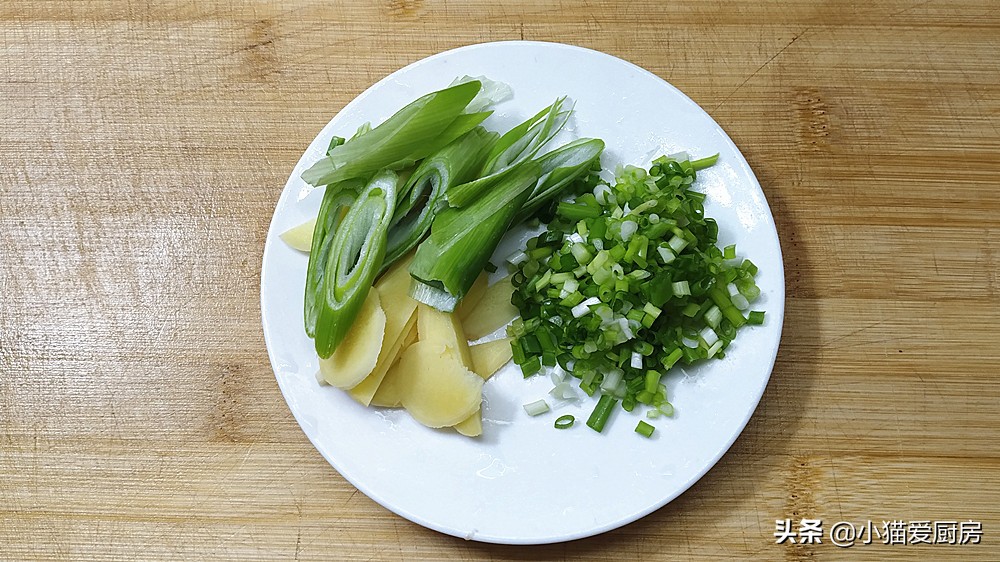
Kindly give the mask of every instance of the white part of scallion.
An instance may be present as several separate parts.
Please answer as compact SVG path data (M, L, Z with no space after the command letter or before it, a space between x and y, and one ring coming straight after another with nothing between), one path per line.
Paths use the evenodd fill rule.
M603 390L607 392L613 392L621 381L624 374L622 370L618 369L612 369L607 373L606 373L600 387Z
M706 357L710 359L722 348L723 343L720 339L719 341L717 341L709 347L706 353Z
M575 231L574 233L570 235L566 238L566 242L567 241L574 244L579 243L583 243L584 241L583 236Z
M739 293L731 296L731 300L734 306L738 309L742 311L748 310L750 308L750 304L746 297Z
M668 246L672 249L675 254L680 254L688 244L688 242L682 238L676 235L675 235L667 242Z
M597 304L601 301L596 297L590 297L572 308L571 312L574 318L579 318L591 312L591 305Z
M638 229L638 223L632 220L627 220L621 223L621 238L623 242L628 242Z
M699 346L699 342L690 338L686 337L681 337L681 341L684 346L690 348L695 349Z
M555 385L548 393L559 400L578 400L579 396L576 392L572 383L567 381L565 382L561 382Z
M735 283L728 283L727 286L727 290L729 294L730 298L731 297L735 295L740 294L738 289Z
M512 265L516 266L521 264L528 260L527 254L524 251L518 250L506 258L506 261Z
M679 296L686 296L691 294L689 284L687 280L683 280L676 282L672 283L672 288L674 295Z
M544 413L548 412L550 409L549 405L543 400L537 400L537 401L522 405L527 414L531 416L537 416Z
M631 355L630 366L635 369L642 369L643 365L642 355L639 352L633 351Z
M593 191L593 193L598 203L604 205L608 203L608 197L612 194L611 190L609 186L603 183L596 185Z
M701 338L705 341L706 345L713 346L719 339L717 333L710 327L704 327L699 334Z
M660 256L663 263L668 264L672 262L676 259L676 255L672 252L670 248L665 246L658 246L656 249Z
M557 384L564 381L568 374L559 364L557 364L549 370L550 379L552 380L553 384Z
M577 291L579 287L579 282L574 278L565 281L562 286L563 290L568 294L572 293Z
M620 327L620 330L626 341L633 339L635 337L633 329L629 322L626 318L623 317L618 319L618 323Z

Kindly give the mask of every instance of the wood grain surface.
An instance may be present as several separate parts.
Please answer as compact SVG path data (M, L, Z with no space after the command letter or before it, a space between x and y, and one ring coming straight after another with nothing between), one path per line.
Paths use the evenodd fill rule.
M1000 559L1000 240L1000 5L993 1L883 0L872 2L651 0L570 2L409 0L285 2L32 1L0 4L0 559L626 560L745 559ZM467 542L422 528L379 507L340 477L306 440L282 398L267 360L260 322L259 275L264 237L280 190L304 148L330 118L359 92L401 66L450 47L510 38L557 41L598 49L639 64L674 84L706 109L733 137L760 179L777 222L787 274L787 312L778 363L756 414L730 452L693 488L661 510L619 530L577 542L540 547L506 547ZM981 545L889 545L775 544L775 519L855 522L969 520L983 523Z

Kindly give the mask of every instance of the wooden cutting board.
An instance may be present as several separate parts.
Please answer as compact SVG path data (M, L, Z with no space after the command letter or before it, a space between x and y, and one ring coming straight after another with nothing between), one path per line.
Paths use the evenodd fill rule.
M994 2L633 1L539 2L347 1L337 2L10 2L0 5L0 453L0 560L42 559L439 560L464 559L836 559L841 557L1000 559L1000 324L1000 189L1000 12ZM381 508L342 479L308 443L283 401L269 366L260 326L259 275L264 237L281 187L306 145L339 109L381 76L427 55L469 43L518 39L560 41L605 51L645 67L689 94L728 131L759 177L777 222L784 257L788 298L782 344L771 382L752 421L727 455L693 488L663 509L618 531L568 544L523 549L467 542L424 529ZM981 544L832 544L829 532L840 521L872 526L922 536L923 522L955 525ZM823 520L822 544L776 544L777 519L798 531L802 518Z

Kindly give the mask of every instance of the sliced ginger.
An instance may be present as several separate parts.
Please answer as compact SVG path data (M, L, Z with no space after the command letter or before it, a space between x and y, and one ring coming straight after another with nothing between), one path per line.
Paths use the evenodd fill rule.
M407 349L400 359L399 368L404 370L399 383L402 389L400 402L417 421L429 427L442 427L451 426L463 421L479 409L481 404L483 379L465 367L451 350L439 343L419 341Z
M320 371L325 381L329 384L344 389L353 388L361 382L375 369L385 336L386 316L381 306L378 291L370 290L352 327L331 356L326 359L320 359Z
M463 329L465 334L469 339L474 341L494 332L518 316L519 312L511 303L511 297L514 291L509 276L486 288L486 289L476 306L463 321Z
M279 235L284 242L294 249L305 252L310 252L313 234L316 221L316 217L308 221L290 229Z
M349 392L354 399L366 406L370 404L391 365L396 361L403 347L404 341L416 321L416 310L417 302L408 296L410 281L408 269L413 254L398 262L383 275L375 285L375 290L379 293L380 301L386 303L385 312L386 316L385 337L375 366L369 375Z
M496 371L510 360L512 356L512 352L510 338L504 338L468 347L472 361L473 371L480 375L484 380L488 380Z
M395 265L375 284L348 335L331 358L321 361L321 380L344 389L360 404L389 407L403 406L420 424L435 428L452 427L461 434L472 437L481 435L483 430L481 406L483 383L511 358L510 340L505 338L469 347L468 338L477 339L496 330L516 316L516 309L509 303L512 290L509 278L487 287L485 274L481 276L455 313L445 313L414 301L408 294L410 282L408 258ZM296 228L311 235L311 229L303 225ZM293 241L284 240L295 248Z

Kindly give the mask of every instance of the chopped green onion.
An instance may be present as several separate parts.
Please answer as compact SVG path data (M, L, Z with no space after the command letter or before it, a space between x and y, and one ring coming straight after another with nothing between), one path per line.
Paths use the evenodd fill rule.
M602 432L614 408L619 401L607 394L603 394L600 398L594 410L586 423L586 425L598 432Z
M708 165L714 158L691 162L686 154L656 159L649 172L629 165L618 168L613 185L597 184L574 192L580 195L554 205L554 216L543 233L529 241L511 279L515 289L511 302L520 310L522 323L509 332L523 347L513 358L527 377L542 365L557 362L571 372L587 395L601 394L588 425L600 431L615 404L630 412L640 404L650 408L649 417L673 414L661 376L677 365L723 357L738 329L749 322L738 307L760 295L754 280L755 266L747 261L735 265L735 246L717 247L719 225L704 213L705 194L691 190L697 168ZM763 319L751 312L754 322Z
M642 420L641 419L635 429L635 432L640 434L647 438L651 437L655 429L654 426L651 425Z
M554 427L557 429L567 429L573 426L575 422L575 416L567 414L562 416L561 416L555 420Z
M537 416L544 413L548 412L550 409L548 404L543 400L537 400L537 401L522 405L524 409L529 416Z

